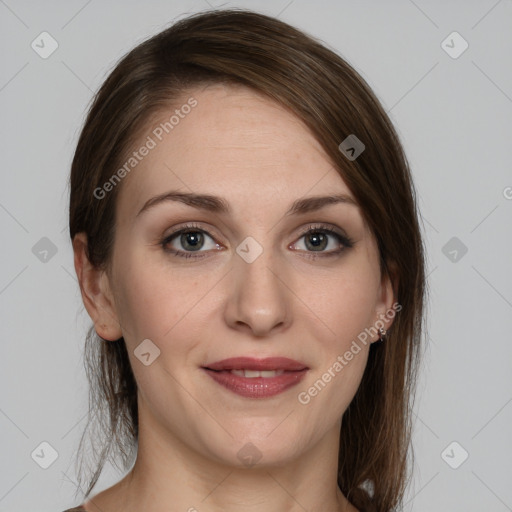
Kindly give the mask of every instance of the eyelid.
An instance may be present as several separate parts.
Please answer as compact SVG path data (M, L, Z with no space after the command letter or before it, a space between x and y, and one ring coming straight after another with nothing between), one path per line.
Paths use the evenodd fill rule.
M191 222L187 222L182 225L178 225L178 227L174 228L172 232L168 234L163 236L163 240L167 240L172 238L183 232L194 231L198 231L204 233L214 239L218 235L214 235L209 231L214 229L209 227L204 227L197 223L193 221Z
M301 237L313 231L325 231L331 233L336 234L348 241L351 241L348 235L344 231L337 227L328 223L323 223L311 223L305 228L300 232L299 237Z

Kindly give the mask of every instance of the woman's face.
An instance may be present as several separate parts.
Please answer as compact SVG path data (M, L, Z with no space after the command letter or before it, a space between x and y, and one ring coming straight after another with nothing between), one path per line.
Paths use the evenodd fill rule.
M298 119L271 101L246 88L217 85L191 91L182 102L193 96L198 104L189 110L178 105L162 113L134 149L148 143L149 148L119 186L112 274L102 276L107 295L113 297L112 310L97 321L96 330L101 335L101 325L119 321L139 390L140 423L151 432L162 448L168 442L212 460L237 466L250 462L283 463L304 454L324 439L337 440L342 415L356 392L366 364L370 342L377 340L378 335L360 336L394 304L389 281L381 279L377 248L351 193L317 141ZM180 108L179 122L167 133L160 125L170 118ZM184 195L181 200L150 201L169 193ZM308 200L322 196L340 196L343 200L333 202ZM185 228L189 233L172 235ZM266 358L287 358L264 362ZM343 356L351 350L353 358Z

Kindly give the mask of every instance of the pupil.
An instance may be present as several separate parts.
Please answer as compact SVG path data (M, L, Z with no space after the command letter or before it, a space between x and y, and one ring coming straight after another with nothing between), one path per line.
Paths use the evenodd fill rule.
M325 242L327 241L327 237L324 234L320 233L313 233L308 237L307 241L307 245L310 245L311 247L318 248L318 247L325 248Z
M189 232L181 235L181 242L183 247L188 250L197 250L201 247L202 243L202 233L196 232Z

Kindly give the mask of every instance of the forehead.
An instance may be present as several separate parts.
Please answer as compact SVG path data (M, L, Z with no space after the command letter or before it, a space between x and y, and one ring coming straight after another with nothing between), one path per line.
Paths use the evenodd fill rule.
M273 199L289 202L306 194L337 193L352 195L321 146L303 122L279 104L252 90L242 86L211 85L192 89L171 107L158 113L142 134L133 151L145 145L151 147L124 179L118 205L123 216L134 216L143 203L150 197L171 190L178 190L224 196L230 203L262 207Z

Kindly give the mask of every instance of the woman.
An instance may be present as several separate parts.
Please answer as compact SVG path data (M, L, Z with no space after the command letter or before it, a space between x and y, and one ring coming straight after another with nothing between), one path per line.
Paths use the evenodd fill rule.
M78 510L112 512L265 510L390 511L401 503L409 471L410 418L423 320L424 260L415 195L407 162L393 126L365 81L341 58L314 39L276 19L249 11L225 10L198 14L183 20L136 47L120 61L96 95L78 143L71 170L70 232L83 302L93 322L86 344L91 392L89 427L97 422L102 430L89 434L99 455L96 472L87 478L85 497L89 497L107 459L120 460L128 473L120 482L86 501Z

